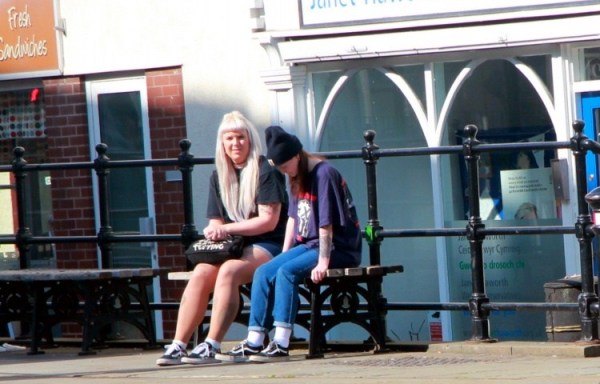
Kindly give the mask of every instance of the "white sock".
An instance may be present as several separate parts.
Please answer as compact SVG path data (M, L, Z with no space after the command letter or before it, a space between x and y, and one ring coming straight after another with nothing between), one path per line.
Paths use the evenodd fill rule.
M274 336L273 341L274 341L282 347L284 348L288 348L292 331L292 328L276 327Z
M213 339L207 338L205 340L206 343L211 344L213 348L219 350L221 347L221 343Z
M184 342L180 340L175 339L174 338L173 343L178 345L184 350L186 350L187 346L187 343L184 343Z
M248 343L253 347L262 347L264 342L265 334L264 332L254 331L249 331L247 338Z

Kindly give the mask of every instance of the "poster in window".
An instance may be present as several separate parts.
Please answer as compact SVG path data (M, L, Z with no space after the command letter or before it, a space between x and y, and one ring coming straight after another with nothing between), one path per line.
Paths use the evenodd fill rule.
M501 190L505 219L509 220L513 219L518 220L552 219L557 217L556 210L556 202L554 192L551 168L535 168L531 169L506 170L501 171Z

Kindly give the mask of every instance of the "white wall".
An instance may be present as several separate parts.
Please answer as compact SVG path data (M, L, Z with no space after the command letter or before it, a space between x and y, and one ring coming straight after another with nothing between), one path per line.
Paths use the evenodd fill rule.
M118 72L175 66L182 66L188 137L193 143L192 152L196 157L214 156L215 132L223 114L234 109L243 111L261 130L270 124L270 115L267 90L260 77L260 70L268 67L266 53L251 36L249 4L238 0L223 0L215 2L180 0L106 0L100 1L60 0L60 16L66 21L66 34L63 38L64 56L64 72L65 76L105 73L116 75ZM205 211L206 181L212 166L197 166L194 171L195 209L196 224L201 231L204 224Z

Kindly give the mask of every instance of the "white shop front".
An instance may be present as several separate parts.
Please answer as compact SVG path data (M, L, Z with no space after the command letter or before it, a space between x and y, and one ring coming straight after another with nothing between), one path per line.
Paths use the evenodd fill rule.
M531 0L526 7L510 0L451 1L445 0L380 1L355 0L263 0L252 9L255 37L269 55L271 66L263 71L263 79L271 94L272 120L297 133L312 151L358 150L364 145L363 132L368 128L376 131L375 143L382 148L406 148L461 144L466 124L476 124L480 141L491 143L521 141L566 141L572 136L572 120L584 119L588 137L597 137L600 96L600 7L596 1ZM577 215L572 156L566 150L498 154L481 157L481 211L485 226L574 225ZM465 197L466 182L464 164L458 156L417 156L380 159L378 166L380 222L385 229L464 227L469 213ZM575 236L549 235L487 237L484 246L487 292L492 301L544 302L543 283L579 272L579 249ZM403 263L406 273L386 278L384 288L390 302L465 302L470 296L470 264L468 242L463 238L385 239L382 247L383 263ZM545 340L545 313L500 311L491 315L491 336L504 340ZM391 311L388 316L388 335L395 340L430 340L430 325L436 323L439 315L430 311ZM359 160L335 160L351 187L364 225L367 220L365 171ZM462 340L471 337L469 313L441 312L443 340ZM564 192L557 196L551 177L553 163L564 171ZM597 187L596 159L589 163L589 189ZM333 332L355 332L351 326Z

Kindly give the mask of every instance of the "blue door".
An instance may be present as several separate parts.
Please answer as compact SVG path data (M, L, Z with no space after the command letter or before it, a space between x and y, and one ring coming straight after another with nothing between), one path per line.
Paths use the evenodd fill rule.
M591 92L581 94L581 117L585 124L584 131L585 135L589 138L597 141L599 140L600 124L600 92ZM588 192L598 186L598 156L590 151L588 151L586 158L587 184Z

